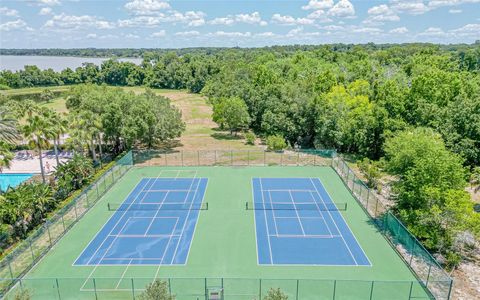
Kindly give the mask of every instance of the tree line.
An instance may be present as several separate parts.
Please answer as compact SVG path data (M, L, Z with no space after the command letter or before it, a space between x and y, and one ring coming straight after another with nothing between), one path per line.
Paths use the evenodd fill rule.
M141 66L110 60L99 66L88 64L76 69L57 72L30 67L18 72L4 71L0 73L0 84L13 88L27 86L87 83L117 85L141 85L154 88L188 89L192 92L200 92L209 98L214 110L213 118L218 124L234 133L240 130L253 132L274 144L285 143L292 147L317 148L334 148L342 153L368 159L359 164L366 173L378 175L382 170L395 176L392 197L395 212L429 249L443 256L449 265L456 265L467 241L480 237L480 218L465 188L469 179L478 184L480 160L480 43L472 45L449 45L443 46L426 44L388 45L342 45L273 47L253 49L216 49L212 52L196 50L184 53L166 52L145 52ZM136 120L133 113L128 119L139 131L124 129L125 139L118 140L112 128L110 144L120 146L122 141L128 147L139 141L151 145L150 140L154 126L146 120ZM74 96L68 101L69 108L84 107L96 112L96 103L103 103L101 92L97 95L77 92L81 105ZM100 106L100 111L114 122L116 113L120 113L122 100L113 97Z

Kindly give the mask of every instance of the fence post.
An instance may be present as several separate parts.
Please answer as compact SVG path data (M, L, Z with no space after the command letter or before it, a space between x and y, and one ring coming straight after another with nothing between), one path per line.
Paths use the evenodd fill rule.
M368 299L372 300L373 295L374 281L371 282L371 283L370 298Z
M266 166L266 151L264 151L264 166Z
M171 287L171 278L168 278L168 282L169 296L171 297L172 296Z
M449 289L447 297L447 300L450 300L451 296L451 294L453 286L453 280L450 280Z
M35 260L35 256L34 256L32 244L31 238L28 238L30 251L31 252L32 260L32 264L33 264Z
M431 271L431 265L432 267L431 263L429 266L428 273L425 286L426 288L428 287L429 279Z
M131 280L132 294L133 300L135 300L135 291L134 280L132 277Z
M247 150L247 165L250 166L250 152L251 151Z
M299 279L297 279L296 286L296 298L294 299L298 300L299 298L298 299L299 293Z
M46 229L47 227L47 232L49 237L50 247L52 246L52 242L51 235L49 227L49 223L47 221L45 224Z
M378 203L378 198L376 198L375 208L374 217L377 217L377 213Z
M410 300L411 298L413 287L413 281L411 281L409 292L408 300L409 299Z
M335 300L336 296L336 280L334 280L333 293L333 295L332 300Z
M316 154L313 155L314 164L312 165L316 166Z
M179 152L181 152L181 165L183 168L184 164L184 157L183 153L184 151L183 150Z
M164 154L165 158L165 166L168 166L167 156L167 152L165 150Z
M262 280L260 277L259 282L259 300L261 300L262 296Z
M98 298L96 288L96 282L94 277L93 280L93 285L94 289L95 299L98 300Z
M95 184L95 187L97 195L97 200L99 196L98 185L98 180Z
M367 194L366 205L366 209L368 213L368 209L369 205L368 207L370 193L370 189L368 187L367 190Z
M14 280L14 277L10 261L10 259L8 259L7 262L10 275L11 279Z
M217 161L216 156L217 158L216 151L217 150L214 150L214 165L216 165Z
M59 299L61 299L61 296L59 286L58 278L55 278L57 291Z
M298 166L299 165L299 161L300 153L297 149L297 161L296 165Z
M283 152L281 152L280 163L281 166L283 166Z
M231 162L231 166L233 166L233 150L231 150L230 153Z
M114 171L114 168L111 169L112 177L112 186L115 182Z
M75 201L73 206L74 206L75 217L76 221L78 219L77 206L76 208L77 202ZM98 197L97 198L98 200Z
M208 296L207 283L207 278L203 279L205 280L204 284L205 292L205 299L208 300Z

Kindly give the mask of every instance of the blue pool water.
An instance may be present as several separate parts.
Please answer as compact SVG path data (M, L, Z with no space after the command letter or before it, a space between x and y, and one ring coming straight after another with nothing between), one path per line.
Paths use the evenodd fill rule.
M18 186L21 183L32 177L35 174L25 173L11 173L9 174L0 174L0 190L5 191L9 186L12 187Z

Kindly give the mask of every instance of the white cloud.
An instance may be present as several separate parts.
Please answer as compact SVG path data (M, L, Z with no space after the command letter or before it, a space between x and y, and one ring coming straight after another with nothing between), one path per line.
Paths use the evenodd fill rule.
M166 36L166 31L164 30L160 30L160 31L152 33L152 34L149 36L153 38L164 37Z
M398 21L401 19L400 18L391 8L384 4L381 5L372 7L368 10L369 17L366 18L363 22L364 24L373 25L382 25L387 21Z
M401 13L405 13L413 15L418 15L423 14L430 10L428 6L424 4L422 0L392 0L391 3L392 1L391 7L396 11Z
M41 5L45 5L50 6L59 5L61 4L59 0L38 0L39 4Z
M480 0L431 0L428 2L428 6L432 8L435 8L447 6L454 6L469 3L480 3Z
M295 25L306 25L313 24L314 20L313 19L305 18L296 18L287 15L283 16L279 14L274 14L272 17L272 21L277 24L284 25L290 25L288 26Z
M87 34L86 38L89 39L96 39L97 38L97 34L93 33L88 33L90 34Z
M0 24L0 31L10 31L14 30L25 29L29 30L31 28L27 27L27 26L26 22L20 19L18 19L14 21L7 22Z
M187 37L199 36L201 34L197 31L186 31L182 32L176 32L175 34L176 36Z
M261 32L263 33L259 33L255 34L255 37L263 37L268 38L275 37L278 35L272 32Z
M45 8L41 8L39 12L39 15L50 15L52 13L52 9L49 7L43 7Z
M205 13L198 11L188 11L183 13L176 11L171 11L167 13L169 14L160 13L154 16L138 16L133 18L121 20L118 21L118 27L154 27L162 23L180 23L187 24L187 26L196 27L201 26L205 24Z
M221 37L234 38L250 37L252 33L248 32L232 32L218 31L216 32L215 32L207 34L207 36Z
M429 27L429 28L422 32L418 34L419 36L436 37L444 37L448 34L441 29L442 28L434 27Z
M133 39L138 39L141 37L138 35L129 33L130 34L123 35L126 37L124 38Z
M290 38L299 39L306 39L316 37L317 37L321 34L318 32L305 32L303 26L299 26L301 27L298 27L289 31L286 35L286 37Z
M96 18L98 17L87 15L78 16L72 15L67 15L63 12L62 14L53 16L52 18L45 23L44 27L49 28L58 29L56 28L67 29L79 29L93 27L97 29L111 29L115 27L113 23Z
M308 4L302 7L303 10L320 10L327 9L333 7L334 3L334 1L332 0L310 0Z
M346 0L341 0L336 4L328 11L328 15L341 18L344 17L353 17L355 14L354 6L353 5L350 1Z
M449 31L452 33L456 35L456 36L469 37L474 37L478 39L479 36L480 38L480 24L468 24L464 26L457 29L451 30Z
M0 7L0 16L17 17L18 17L18 11L14 9L10 9L6 7Z
M450 8L449 13L454 14L462 13L462 10L460 9L451 9Z
M124 8L134 15L154 15L159 13L159 12L170 8L170 6L167 2L158 0L134 0L125 4Z
M405 27L397 27L399 28L395 28L389 31L390 33L397 34L404 34L408 32L408 29Z
M306 17L309 19L313 19L321 23L333 22L332 21L332 19L330 19L325 11L321 10L315 10L315 11L311 13Z
M383 30L379 28L373 27L361 27L351 30L355 33L360 33L377 34L383 32Z
M232 25L236 23L257 24L261 26L266 26L268 23L262 19L259 12L254 12L250 14L245 14L229 15L225 17L219 17L212 20L208 22L209 24L214 25Z

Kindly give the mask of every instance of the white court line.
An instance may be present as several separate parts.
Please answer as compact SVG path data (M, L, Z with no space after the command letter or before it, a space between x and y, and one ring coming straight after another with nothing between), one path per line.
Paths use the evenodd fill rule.
M87 266L90 262L98 252L103 245L107 239L108 235L110 235L119 223L123 218L128 210L129 209L127 209L111 229L100 245L96 250L90 259L87 263ZM106 254L113 244L116 239L115 237L113 241L112 241L102 257L99 261L94 267L85 281L81 288L82 289L91 277L96 270L101 264L101 262L106 255ZM133 203L137 200L141 192L139 192L134 199L130 204L129 207L131 207ZM149 184L151 180L150 178L145 186Z
M275 230L275 234L278 235L278 229L277 225L276 220L275 210L273 210L273 206L271 205L272 207L272 215L274 223ZM268 197L270 205L272 202L271 201L271 195L269 191L268 193ZM263 192L262 190L262 194L263 196ZM270 235L269 231L268 234Z
M281 238L307 238L324 239L328 239L340 237L339 235L303 235L285 234L281 234L279 235L269 235L271 236Z
M169 193L168 191L164 196L161 203L160 204L159 208L156 211L154 216L151 220L151 221L144 234L146 236L154 221L161 209L165 200L167 197ZM178 220L177 221L178 223Z
M266 229L266 235L268 243L270 255L270 264L274 265L273 264L273 256L271 246L270 237L269 235L270 231L267 220L266 214L266 210L264 210L264 214ZM260 186L260 189L262 201L264 209L265 209L265 201L263 193L262 178L258 178Z
M163 254L156 271L155 276L154 278L156 279L160 270L160 267L163 263L163 261L165 257L165 255L168 249L173 235L170 235L170 236L163 252ZM178 218L172 231L172 233L175 232L177 224L178 224Z
M130 260L124 271L121 276L121 277L118 281L116 287L115 285L115 290L117 290L126 273L132 261L131 258Z
M339 233L341 238L355 263L358 267L358 263L352 253L351 250L345 240L337 225L330 212L331 211L327 211L327 212L330 217L336 228L338 233ZM310 181L317 191L318 196L319 196L322 203L326 203L325 202L322 197L312 179L310 177Z
M176 255L181 240L183 236L188 219L192 210L193 209L191 209L193 205L200 185L201 179L202 178L198 178L198 180L193 197L186 217L185 217L181 232L181 236L178 241L175 249L174 254L172 257L170 264L172 264ZM190 188L191 189L193 185L193 182L197 179L196 175L198 174L195 174L195 176L192 180L192 182ZM190 192L188 192L187 197L187 199L190 194ZM193 242L193 235L192 237L191 236Z
M320 216L321 217L300 217L303 219L314 219L323 220L324 218ZM297 219L297 217L275 217L278 219Z
M274 192L306 192L306 193L314 191L313 192L316 190L304 189L267 189L263 191ZM265 178L268 179L273 179L271 178Z
M168 237L172 236L173 237L179 236L181 235L167 234L159 234L141 235L126 235L122 234L120 235L109 235L110 237L125 238L153 238L164 237Z
M317 207L319 215L322 216L322 219L330 235L333 235L324 217L323 218L323 213L313 195L313 193L310 193L311 197L313 198L314 202ZM323 203L326 210L328 210L328 209L322 199L322 203ZM337 231L339 234L341 233Z
M302 224L300 216L299 216L297 208L292 194L290 190L289 192L289 195L292 202L294 206L298 221L301 228L301 230L304 236L305 236L305 232L303 226L303 224Z

